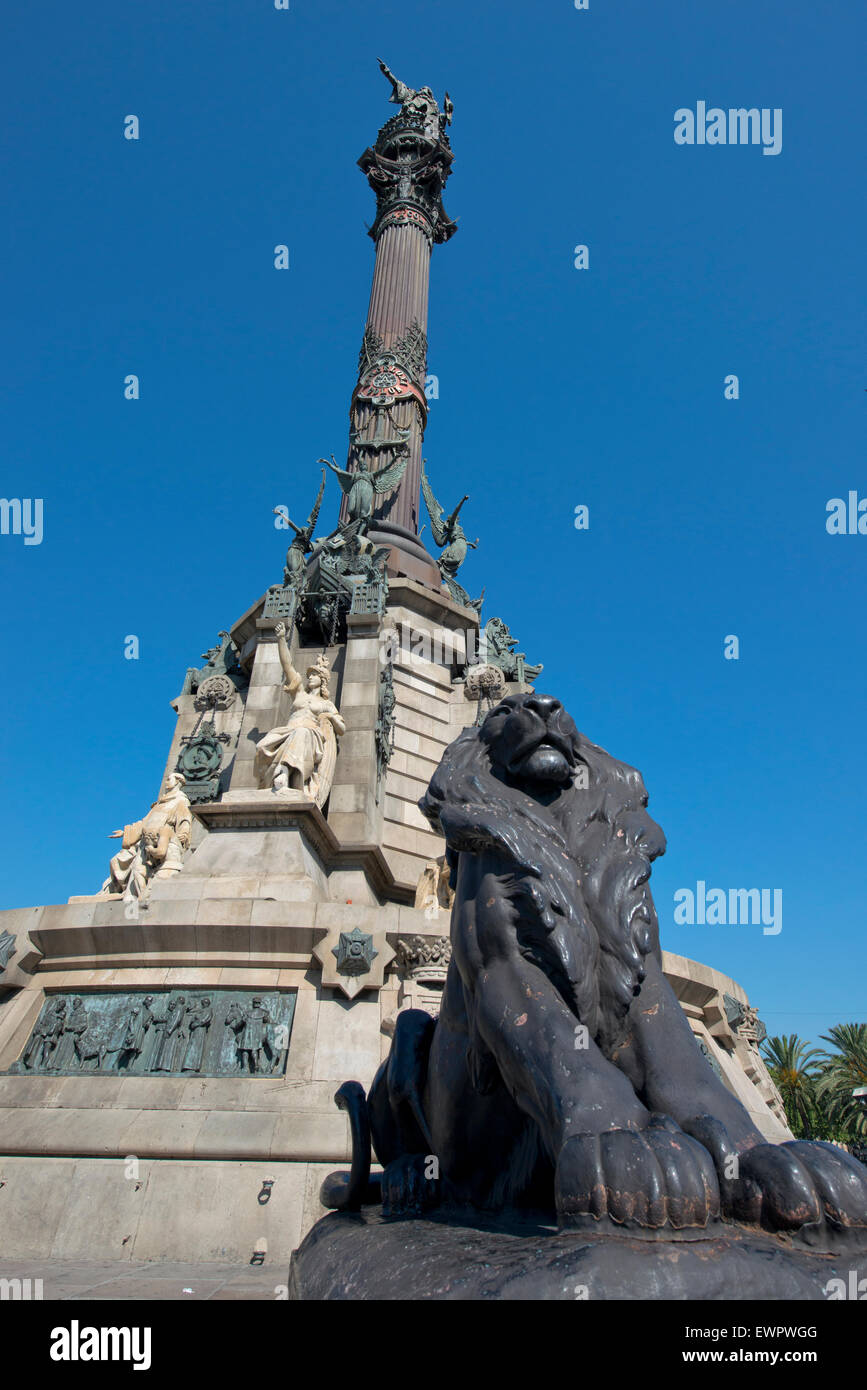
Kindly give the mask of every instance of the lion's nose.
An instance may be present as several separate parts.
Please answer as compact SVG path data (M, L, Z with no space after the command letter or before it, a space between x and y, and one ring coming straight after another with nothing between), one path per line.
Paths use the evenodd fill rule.
M526 708L531 709L547 721L553 713L561 708L561 702L553 696L541 694L534 694L526 700Z

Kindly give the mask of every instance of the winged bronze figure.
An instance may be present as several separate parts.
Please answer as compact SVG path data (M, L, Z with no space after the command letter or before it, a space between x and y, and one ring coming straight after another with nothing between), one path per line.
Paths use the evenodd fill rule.
M352 472L339 468L334 460L320 459L319 463L325 463L336 474L342 490L348 500L348 524L358 523L360 531L365 530L373 515L376 497L392 491L401 481L408 462L408 451L404 453L391 464L377 470L370 469L362 465Z
M326 475L323 468L321 482L315 503L305 526L299 527L291 520L282 508L274 508L275 514L280 515L287 521L289 526L295 533L287 552L284 568L284 585L297 587L306 572L306 556L312 549L312 538L318 518L325 487Z
M444 517L444 510L435 497L423 466L421 481L422 491L429 516L434 542L442 549L437 561L443 581L454 599L464 606L480 609L483 596L473 601L456 579L457 573L466 558L468 549L478 547L479 541L469 542L458 519L462 507L469 498L466 494L448 517Z

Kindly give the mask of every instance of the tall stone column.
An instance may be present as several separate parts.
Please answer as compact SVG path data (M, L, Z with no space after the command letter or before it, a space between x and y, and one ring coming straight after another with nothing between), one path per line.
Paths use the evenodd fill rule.
M376 244L376 258L366 328L360 354L358 379L351 399L348 471L367 469L373 474L403 458L407 462L399 484L377 498L369 537L392 548L388 567L390 574L411 577L439 590L440 578L429 555L418 539L422 445L428 413L425 392L430 255L434 244L448 240L457 228L444 211L441 194L453 159L447 132L452 107L447 95L441 111L429 87L416 91L398 80L382 65L401 110L381 128L374 146L367 149L358 161L377 197L377 216L369 232ZM344 497L340 522L349 520Z

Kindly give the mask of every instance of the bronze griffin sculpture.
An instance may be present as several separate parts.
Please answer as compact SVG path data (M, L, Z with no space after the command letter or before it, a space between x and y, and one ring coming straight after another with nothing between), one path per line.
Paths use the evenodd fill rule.
M398 1015L392 1047L366 1098L358 1083L346 1082L335 1099L349 1113L354 1143L352 1173L330 1175L321 1190L324 1205L345 1211L381 1199L385 1215L416 1214L437 1204L497 1212L526 1208L550 1213L560 1226L674 1239L724 1220L789 1235L818 1251L867 1237L867 1170L830 1143L767 1143L702 1055L662 969L656 914L648 883L652 862L665 851L664 834L647 812L647 793L640 774L582 736L557 698L530 693L510 696L449 746L419 806L444 838L456 893L451 922L452 954L439 1017L410 1009ZM370 1178L370 1139L384 1173Z

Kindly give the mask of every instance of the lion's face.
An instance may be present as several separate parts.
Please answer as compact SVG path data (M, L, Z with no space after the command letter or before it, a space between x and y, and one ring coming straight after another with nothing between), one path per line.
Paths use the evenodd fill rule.
M532 783L542 788L560 786L569 781L575 768L579 736L573 720L556 698L546 695L529 693L507 697L487 716L481 729L481 737L489 747L493 767L506 773L512 781Z

